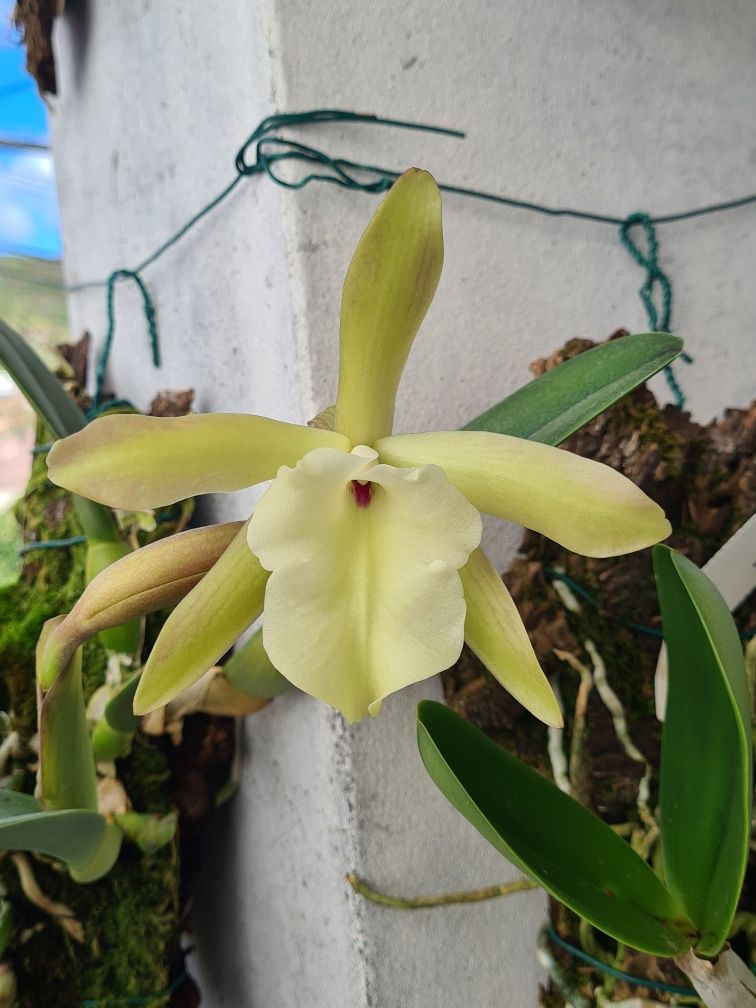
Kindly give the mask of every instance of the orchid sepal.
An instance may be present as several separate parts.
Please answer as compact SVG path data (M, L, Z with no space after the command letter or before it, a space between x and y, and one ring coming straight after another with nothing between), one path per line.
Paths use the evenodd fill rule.
M435 294L443 262L443 245L440 192L430 173L413 168L404 173L393 185L361 238L347 272L341 301L339 380L336 407L336 429L347 435L354 444L372 445L376 439L391 432L397 388L415 336Z
M132 413L98 417L81 431L53 444L48 456L48 470L51 481L71 491L112 507L136 511L167 505L198 494L236 491L272 478L281 464L293 464L304 454L319 447L350 448L346 438L338 433L246 414L194 414L171 418L157 418Z

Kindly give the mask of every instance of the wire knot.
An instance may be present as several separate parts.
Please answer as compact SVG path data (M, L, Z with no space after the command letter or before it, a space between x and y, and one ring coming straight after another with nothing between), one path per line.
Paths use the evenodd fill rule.
M646 309L651 330L659 332L669 332L672 304L672 289L670 280L658 264L658 243L654 224L650 216L643 212L636 212L628 216L620 227L620 236L623 246L640 266L646 269L646 279L639 293ZM641 226L645 234L647 249L645 254L631 236L632 228ZM654 300L654 287L658 284L661 290L662 302L660 319Z
M646 310L650 330L656 332L669 332L672 307L672 287L670 279L658 264L658 254L659 250L654 221L648 213L636 212L629 215L620 225L619 232L622 244L635 261L646 270L645 282L639 290L639 294ZM664 370L667 383L673 395L678 409L684 409L685 397L670 364ZM641 227L645 235L646 252L634 241L631 233L634 227ZM654 300L654 293L657 284L661 292L661 319ZM681 354L682 359L688 364L692 359L686 354Z
M302 189L313 181L329 182L343 188L370 193L382 193L388 190L398 176L395 172L341 158L335 158L316 148L276 135L277 131L288 126L304 126L322 122L378 124L457 137L465 136L461 132L431 125L384 118L374 115L331 109L317 109L304 112L272 115L262 120L237 153L235 162L238 177L263 174L279 186L294 190ZM295 162L316 168L293 181L276 172L276 166ZM249 152L254 149L254 161L248 160Z

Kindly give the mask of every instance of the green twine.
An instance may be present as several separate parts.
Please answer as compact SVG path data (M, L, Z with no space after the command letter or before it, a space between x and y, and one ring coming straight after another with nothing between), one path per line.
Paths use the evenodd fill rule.
M133 269L116 269L105 279L69 285L66 289L72 292L101 287L107 287L108 324L106 338L97 368L94 413L100 408L103 382L115 332L114 309L114 289L117 282L128 279L136 283L141 293L154 366L161 366L155 306L140 275L231 194L242 178L263 174L278 186L299 191L313 181L327 182L343 188L369 193L386 192L401 172L368 164L332 157L319 149L276 135L284 127L331 123L380 125L436 134L461 139L466 135L460 130L337 109L316 109L302 112L271 115L263 119L239 150L235 158L236 176L222 191L196 213L177 231ZM554 207L464 187L440 183L441 191L554 217L564 217L620 227L623 244L638 262L647 269L647 279L640 293L649 314L665 332L671 310L671 284L656 262L656 242L649 237L649 256L645 257L628 237L631 226L642 224L649 235L653 235L653 225L679 222L756 203L756 194L665 215L634 214L626 218L565 207ZM292 162L313 169L292 182L275 169ZM653 286L661 284L663 300L662 318L660 324L652 298ZM667 377L679 406L685 402L671 370L667 368ZM247 159L254 148L254 161Z
M670 324L672 308L672 288L670 279L658 264L658 243L653 219L645 212L636 212L628 216L619 227L620 239L624 247L637 263L646 270L646 280L638 292L646 309L650 330L657 332L670 332ZM684 409L685 397L678 383L671 364L664 369L667 382L679 409ZM645 233L647 248L646 255L631 237L631 230L637 226L642 227ZM660 320L654 300L654 288L658 285L661 292L662 312ZM688 354L683 354L681 358L690 364L691 359Z
M41 540L24 544L19 550L19 557L33 551L72 547L71 546L83 544L87 541L87 537L83 535L79 535L62 539Z
M598 610L604 616L623 626L646 635L663 639L663 633L660 629L632 622L603 610L599 601L593 594L566 574L548 566L544 566L544 571L551 579L560 581L567 585L573 593Z
M645 987L666 993L689 997L696 997L698 992L694 989L638 977L620 970L593 957L581 949L576 947L559 936L550 923L546 929L549 938L552 942L577 959L608 975L632 985ZM750 969L756 975L756 964L750 963Z
M95 392L91 409L96 412L101 408L102 394L105 372L115 333L115 317L114 304L116 283L121 280L132 280L137 286L142 297L143 309L152 353L153 367L160 367L160 353L155 308L151 297L139 274L139 267L135 270L121 269L113 271L107 279L107 332L95 375Z
M698 994L694 989L651 980L634 976L626 973L593 957L560 937L551 924L546 929L549 939L556 945L577 959L591 966L605 974L624 981L632 986L641 986L667 993L693 997Z
M545 574L553 580L559 580L568 586L573 593L598 610L601 615L627 628L640 633L662 639L664 635L661 629L637 623L611 613L604 611L599 600L588 590L566 574L546 564L543 569ZM756 629L740 634L742 640L751 639L756 633Z
M669 333L672 304L672 290L670 280L658 264L658 244L654 226L649 215L641 211L629 215L620 227L620 238L623 245L636 262L647 271L646 280L639 292L648 315L650 330ZM645 233L648 250L646 256L631 238L630 233L635 226L641 226ZM662 294L662 316L660 321L653 298L654 287L658 283Z
M300 189L313 181L326 181L348 189L372 193L385 192L401 173L394 170L333 157L315 148L271 134L287 126L299 126L325 122L360 123L391 126L459 138L465 138L465 132L432 125L385 118L342 110L321 109L298 113L286 113L265 117L242 146L235 159L236 171L241 175L265 174L275 184L292 189ZM468 188L439 183L439 188L443 191L555 217L566 217L619 227L625 223L626 218L565 207L554 207ZM728 201L706 205L685 211L648 218L652 224L675 223L756 203L756 193ZM273 170L276 163L289 161L320 166L325 171L314 171L295 181L288 181ZM255 160L250 163L246 153L255 145ZM372 179L360 177L371 174Z

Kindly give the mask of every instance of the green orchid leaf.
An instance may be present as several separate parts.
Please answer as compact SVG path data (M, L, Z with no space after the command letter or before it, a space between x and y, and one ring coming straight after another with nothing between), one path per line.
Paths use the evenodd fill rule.
M709 579L682 555L662 545L654 547L653 559L668 655L668 691L660 770L661 846L665 880L670 891L702 934L695 949L702 955L716 955L726 939L738 901L749 851L751 798L751 732L745 663L739 637L727 605Z
M125 733L133 733L139 725L139 719L133 714L133 702L142 672L138 671L125 680L110 699L105 707L104 716L107 723L113 730Z
M655 955L672 956L689 948L696 937L695 930L650 867L610 827L546 779L517 760L463 718L441 704L424 700L418 707L418 746L427 771L445 796L499 852L554 896L594 925L620 941Z
M65 391L58 380L21 336L0 318L0 361L29 402L52 429L55 435L61 438L77 432L86 426L86 418L70 396Z
M115 814L114 820L117 825L131 841L135 843L144 854L151 855L155 853L163 847L173 842L178 825L178 816L174 810L163 815L132 812Z
M560 444L580 428L674 360L682 350L683 341L673 335L658 333L644 333L625 336L597 346L565 362L526 385L467 424L463 429L501 433L554 445Z
M243 644L237 647L233 654L223 666L223 672L227 681L238 690L250 696L261 699L272 699L291 689L291 683L282 676L271 663L264 648L262 638L262 630L258 630Z
M123 732L113 729L104 717L94 724L91 734L91 744L94 758L97 763L105 762L109 763L128 755L132 749L133 737L133 731Z
M39 785L41 795L47 807L53 809L80 809L97 810L96 772L93 751L88 728L82 687L81 648L77 648L74 655L44 693L39 715L40 755ZM65 617L56 617L45 624L37 647L38 669L44 668L43 658L47 640L55 627Z
M32 851L62 860L71 865L86 863L97 849L103 837L105 829L105 819L95 812L84 810L45 811L34 798L26 794L0 789L0 849Z
M81 863L71 865L70 871L72 879L81 884L90 883L98 880L107 874L117 861L121 849L123 838L123 832L118 825L112 822L107 822L101 840L91 857Z

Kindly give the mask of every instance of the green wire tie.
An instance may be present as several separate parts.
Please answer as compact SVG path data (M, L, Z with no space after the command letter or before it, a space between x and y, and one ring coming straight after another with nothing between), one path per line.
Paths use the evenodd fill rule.
M605 611L602 607L600 602L590 591L566 574L557 570L545 564L543 568L545 574L553 580L559 580L568 586L572 592L596 609L600 615L636 632L662 639L664 635L661 629L633 622L622 617ZM740 633L741 640L750 640L756 633L756 629Z
M274 134L285 127L332 123L380 125L436 134L461 139L466 135L460 130L337 109L315 109L303 112L275 114L263 119L242 146L235 157L236 176L225 188L134 269L115 269L106 279L69 285L65 289L71 292L100 287L107 288L107 333L96 370L96 390L91 415L95 415L101 406L104 377L115 333L114 297L116 284L125 280L133 281L140 292L154 366L160 367L160 353L155 305L140 275L232 193L243 177L262 174L281 187L298 191L314 181L330 183L353 191L380 193L387 191L401 172L332 156L318 149ZM619 227L622 244L648 273L641 294L653 330L667 331L671 309L671 283L658 265L654 225L680 222L710 214L727 211L756 203L756 194L702 206L686 211L662 215L633 214L625 218L564 207L555 207L468 188L440 183L439 188L445 192L553 217L564 217ZM629 238L630 229L636 225L644 226L649 243L649 253L646 257ZM275 169L292 162L313 168L299 179L289 180ZM684 398L669 365L665 371L678 405L684 404ZM653 287L658 284L662 287L663 306L661 323L652 299ZM254 161L247 158L254 148Z
M634 976L598 960L581 949L574 946L558 935L553 926L549 924L546 929L549 938L552 942L577 959L608 975L634 986L642 986L662 992L683 996L698 997L698 992L692 988L684 987ZM750 970L756 974L756 964L750 963Z
M19 550L19 557L33 551L65 548L86 543L87 537L83 535L79 535L68 538L45 540L27 543L21 546Z
M628 628L643 634L663 639L663 630L629 621L621 617L604 611L598 599L590 591L566 574L559 571L550 566L544 566L543 570L549 578L563 582L578 596L600 612L603 616Z
M646 212L636 212L628 216L619 227L620 239L624 247L637 263L646 270L645 282L638 292L646 310L650 331L669 333L672 308L672 287L670 279L658 264L658 243L653 219ZM665 376L678 408L682 410L685 404L685 397L676 378L672 365L668 364L664 369ZM646 255L632 239L631 232L634 227L642 227L645 233L647 248ZM657 285L661 289L662 313L660 320L654 300L654 290ZM683 353L680 358L690 364L693 360L687 353Z

